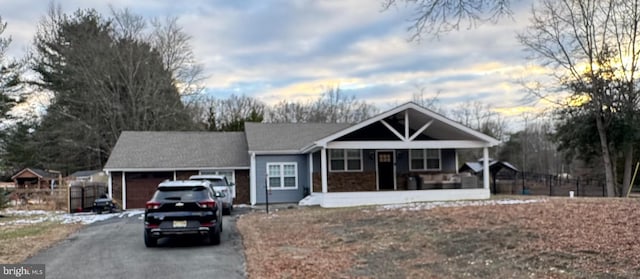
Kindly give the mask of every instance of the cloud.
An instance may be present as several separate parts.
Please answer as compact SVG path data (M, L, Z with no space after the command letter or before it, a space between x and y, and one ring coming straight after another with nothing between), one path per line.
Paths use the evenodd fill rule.
M525 77L544 73L543 68L527 66L523 51L515 36L527 23L529 1L516 1L514 19L505 18L497 24L486 24L470 30L464 29L444 35L438 39L409 43L408 19L412 13L411 6L399 5L382 13L380 2L364 0L358 1L277 0L219 1L198 0L186 2L144 0L140 1L114 0L110 4L116 8L127 8L148 18L174 16L179 18L179 23L192 38L191 43L195 56L203 66L206 77L204 84L207 94L220 97L238 94L253 96L267 103L273 103L283 100L305 100L317 98L327 86L339 85L344 92L383 108L410 100L422 89L427 96L437 95L443 108L453 107L471 101L480 101L491 105L499 112L509 116L529 109L522 100L525 95L517 83ZM38 0L10 0L3 4L4 19L9 23L9 33L15 38L10 53L17 56L31 43L39 19L46 14L48 5ZM66 13L81 8L94 8L105 15L109 15L109 4L105 2L70 0L61 3Z

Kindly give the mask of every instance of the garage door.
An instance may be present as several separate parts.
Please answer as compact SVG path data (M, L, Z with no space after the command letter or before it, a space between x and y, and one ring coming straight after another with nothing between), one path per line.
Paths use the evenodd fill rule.
M127 207L128 209L135 208L144 208L146 203L153 195L159 183L168 179L173 179L173 172L150 172L148 173L126 173L126 191Z

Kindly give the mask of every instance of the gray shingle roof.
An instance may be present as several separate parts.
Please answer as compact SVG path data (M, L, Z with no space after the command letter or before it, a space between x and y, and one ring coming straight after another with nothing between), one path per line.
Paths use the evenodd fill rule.
M101 170L86 170L82 171L77 171L71 174L70 176L75 177L82 177L91 176L97 173L101 172Z
M120 136L104 168L108 170L131 169L172 169L230 167L249 167L249 161L245 132L179 132L175 131L165 132L144 132L124 131Z
M249 151L286 151L299 150L311 144L317 140L351 126L351 124L321 123L247 123L245 125L245 129Z

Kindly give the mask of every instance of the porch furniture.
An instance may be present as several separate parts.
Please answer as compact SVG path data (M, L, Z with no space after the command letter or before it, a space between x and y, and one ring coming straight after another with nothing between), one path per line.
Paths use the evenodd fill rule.
M419 175L421 182L421 189L451 189L460 188L460 177L455 174L439 173L437 174L423 174Z

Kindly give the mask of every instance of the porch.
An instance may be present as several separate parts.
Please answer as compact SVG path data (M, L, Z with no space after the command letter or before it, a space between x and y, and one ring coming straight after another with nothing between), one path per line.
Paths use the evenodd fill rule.
M409 203L416 202L447 201L488 199L491 191L487 188L476 188L474 189L442 189L420 190L390 191L366 192L346 192L324 193L312 193L308 196L299 202L299 205L306 206L318 205L327 208L346 207L372 205Z
M408 103L368 120L316 141L302 151L309 154L309 169L311 178L311 196L306 202L327 207L332 207L431 201L477 199L486 199L490 197L488 164L489 159L488 148L497 145L499 141L491 137L473 130L434 112L427 110L412 103ZM461 149L482 149L484 170L479 176L458 174L459 165L457 152Z

